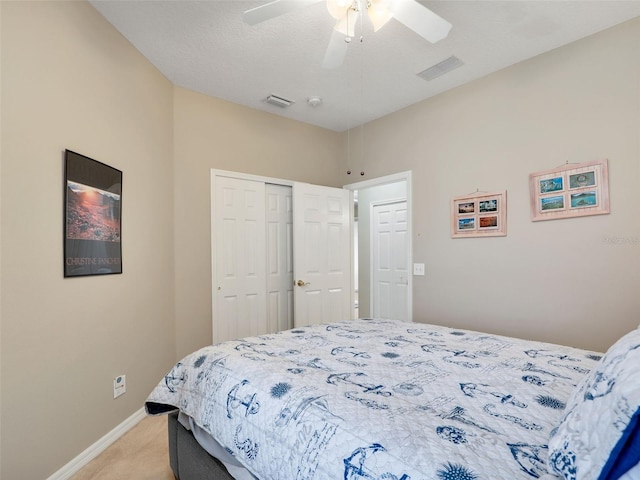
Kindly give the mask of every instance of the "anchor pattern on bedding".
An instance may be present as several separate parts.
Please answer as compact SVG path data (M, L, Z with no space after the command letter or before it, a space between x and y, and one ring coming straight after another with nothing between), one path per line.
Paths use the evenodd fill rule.
M211 435L259 479L334 480L505 480L539 478L547 469L547 439L563 413L564 405L575 385L596 365L598 354L577 349L431 325L376 319L362 319L326 325L317 325L205 347L179 361L152 392L147 401L177 407Z

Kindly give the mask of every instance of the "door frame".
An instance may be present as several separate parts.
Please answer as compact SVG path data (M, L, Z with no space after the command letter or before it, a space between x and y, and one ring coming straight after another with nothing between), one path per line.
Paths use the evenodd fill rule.
M407 309L409 321L413 321L413 276L412 272L413 260L412 240L413 222L412 218L413 214L412 197L412 171L406 171L345 185L342 187L353 191L404 181L406 185L406 198L408 214L407 213L408 229L408 259L409 265L407 305ZM370 232L365 233L370 237ZM362 233L363 232L359 232L359 237ZM368 261L371 262L371 257Z
M292 187L293 190L296 184L305 183L301 182L238 172L218 169L210 169L210 220L216 210L216 193L215 189L216 181L216 177L225 177L244 180L256 181L271 184ZM213 341L216 342L217 328L215 324L215 315L217 303L217 297L214 290L215 286L213 281L216 270L215 240L215 226L213 221L211 221L210 230L211 262L211 267L210 278L212 279L211 288L211 293L212 297L211 304L212 309L211 313L212 331ZM353 246L351 245L350 252L350 275L352 288L349 292L349 302L353 305ZM349 236L353 244L353 215L351 212L349 224ZM351 208L353 205L353 195L351 195ZM341 188L339 187L328 187L331 188ZM295 322L295 313L293 321Z

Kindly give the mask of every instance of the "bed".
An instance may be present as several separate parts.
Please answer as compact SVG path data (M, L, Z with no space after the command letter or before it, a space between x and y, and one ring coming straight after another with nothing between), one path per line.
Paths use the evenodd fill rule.
M245 480L332 479L357 480L503 480L542 478L634 480L640 478L640 411L640 329L623 336L605 355L575 348L425 324L376 319L361 319L294 329L273 334L230 341L200 349L178 362L150 394L145 404L148 415L170 414L169 429L172 469L179 480L230 479Z

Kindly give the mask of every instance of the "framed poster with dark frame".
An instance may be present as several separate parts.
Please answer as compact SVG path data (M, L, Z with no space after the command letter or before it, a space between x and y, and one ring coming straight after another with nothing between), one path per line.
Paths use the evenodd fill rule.
M460 238L498 236L506 236L506 190L496 192L481 192L453 198L451 205L451 238Z
M72 151L65 149L64 242L64 277L115 274L122 274L121 224L122 171Z
M536 221L558 219L592 215L606 214L610 212L608 181L608 160L600 160L576 164L568 164L554 169L530 174L529 179L531 220Z

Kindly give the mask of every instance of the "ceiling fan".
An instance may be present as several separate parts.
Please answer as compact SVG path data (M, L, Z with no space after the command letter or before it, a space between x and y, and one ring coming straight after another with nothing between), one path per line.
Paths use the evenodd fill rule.
M392 18L396 19L413 31L430 42L435 43L447 36L452 25L447 21L422 5L415 0L325 0L329 12L336 20L336 24L332 33L322 66L327 69L339 67L343 62L346 55L349 43L354 35L356 23L362 13L366 12L373 25L374 31L378 30ZM246 23L253 25L292 11L318 2L323 0L274 0L268 3L251 9L244 12L243 18Z

